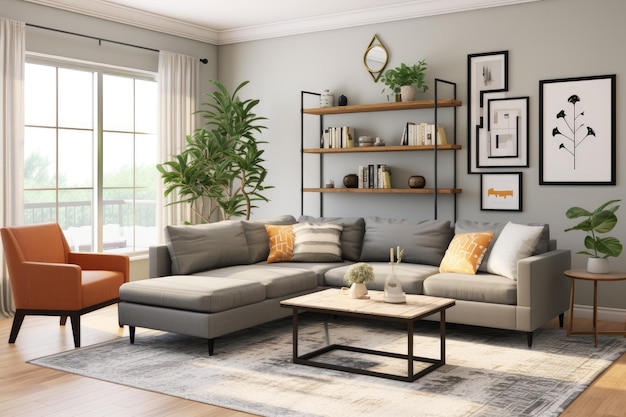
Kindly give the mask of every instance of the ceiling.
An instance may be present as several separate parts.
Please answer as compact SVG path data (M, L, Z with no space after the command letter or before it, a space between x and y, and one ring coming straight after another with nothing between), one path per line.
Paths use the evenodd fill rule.
M30 2L136 26L218 45L275 37L414 18L433 15L530 2L539 0L327 0L24 0Z

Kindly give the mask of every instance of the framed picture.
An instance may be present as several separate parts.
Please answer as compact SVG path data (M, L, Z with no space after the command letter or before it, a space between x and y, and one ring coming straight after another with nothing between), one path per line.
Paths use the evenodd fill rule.
M539 85L540 103L540 122L539 151L540 155L539 174L539 185L555 184L560 185L616 185L616 104L615 74L609 75L547 80L542 80Z
M478 130L476 140L478 161L476 166L480 168L487 167L528 167L528 141L529 121L528 117L529 109L529 97L518 97L514 98L491 98L487 100L487 122Z
M476 173L480 172L478 165L478 148L477 143L478 137L483 131L484 107L487 96L492 98L491 93L503 92L508 90L508 51L501 51L497 52L481 53L468 55L468 173ZM503 93L498 96L503 98Z
M481 210L508 211L522 211L522 172L512 172L510 173L482 173L480 182Z

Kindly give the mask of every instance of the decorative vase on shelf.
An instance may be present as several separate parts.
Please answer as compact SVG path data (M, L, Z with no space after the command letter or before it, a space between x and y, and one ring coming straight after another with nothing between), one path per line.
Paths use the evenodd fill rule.
M397 304L406 302L406 296L402 289L401 285L399 281L396 276L395 269L395 264L391 261L391 271L386 280L384 290L384 302Z
M592 273L602 274L610 272L610 267L608 258L598 258L590 257L587 261L587 272Z
M332 107L334 104L334 97L330 90L327 89L321 94L320 99L320 107Z
M349 289L349 292L348 292L351 298L359 299L362 298L368 294L368 290L365 284L366 283L355 283L357 282L353 283Z
M349 174L343 177L343 183L346 188L357 188L358 186L358 176L355 174Z
M408 184L410 188L424 188L425 186L425 178L422 176L414 175L416 176L410 176L408 180Z
M401 101L403 102L414 101L417 93L417 89L415 85L409 85L405 86L400 86L401 92L400 91L401 96Z

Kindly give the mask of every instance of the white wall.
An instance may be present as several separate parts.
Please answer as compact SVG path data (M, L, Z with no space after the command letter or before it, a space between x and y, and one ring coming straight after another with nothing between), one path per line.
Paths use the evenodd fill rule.
M277 187L268 194L272 200L254 212L254 217L261 218L281 213L300 214L300 90L319 91L328 88L337 96L344 93L351 104L381 102L387 100L381 93L382 85L373 82L363 66L362 56L373 35L377 34L390 52L390 66L426 59L429 65L427 79L431 87L428 96L432 95L432 80L436 77L458 82L458 96L465 104L458 111L458 138L464 148L458 155L458 180L463 192L459 197L458 218L500 221L547 222L560 247L577 251L582 249L583 233L562 231L573 223L563 215L569 206L580 205L590 209L609 199L626 197L626 173L621 168L626 161L626 154L622 151L625 85L621 81L626 71L626 60L616 47L626 36L623 17L626 13L626 3L620 0L544 0L539 2L309 34L221 46L218 52L218 74L224 83L231 87L244 80L252 81L243 91L244 96L261 98L258 113L269 118L265 134L267 165L270 170L268 183ZM617 73L617 186L538 186L539 80ZM529 168L514 170L523 172L523 212L481 212L479 196L479 175L467 175L467 54L509 50L509 97L530 96L530 123ZM421 196L381 197L339 195L335 203L326 202L326 215L385 215L418 218L430 217L430 204L423 205ZM605 307L626 308L626 282L600 285L600 304ZM377 125L383 137L389 139L398 128L395 121L390 120L391 127L383 124L387 115L383 114ZM580 284L576 303L591 305L591 288ZM331 164L346 173L351 172L355 162L341 157ZM621 220L614 234L626 245L626 220ZM618 259L610 259L614 269L626 270L626 253ZM584 267L585 256L573 254L573 267ZM626 205L617 214L626 219ZM305 212L314 210L313 206L306 206Z

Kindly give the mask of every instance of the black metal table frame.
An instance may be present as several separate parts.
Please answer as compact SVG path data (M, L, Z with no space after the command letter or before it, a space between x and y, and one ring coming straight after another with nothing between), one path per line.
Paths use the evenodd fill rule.
M411 319L383 316L370 314L339 311L301 307L289 306L293 312L292 322L293 334L293 350L292 359L293 363L378 377L408 382L412 382L431 372L445 364L445 312L446 306ZM406 324L407 332L407 355L403 354L336 344L329 345L302 355L298 355L298 342L299 312L312 312L329 315L355 317ZM311 359L334 350L341 350L375 355L407 360L407 376L387 373L317 361ZM440 359L422 357L414 355L414 325L418 320L436 313L440 313ZM414 374L414 365L415 361L431 364L427 367Z

